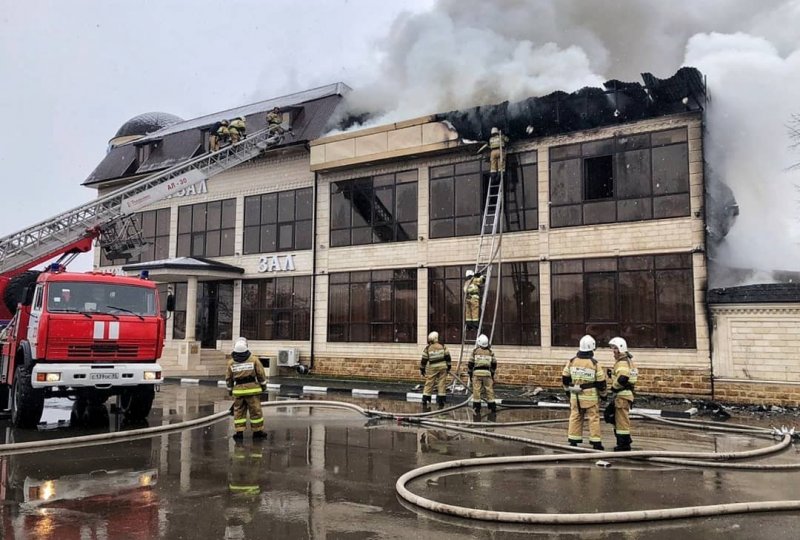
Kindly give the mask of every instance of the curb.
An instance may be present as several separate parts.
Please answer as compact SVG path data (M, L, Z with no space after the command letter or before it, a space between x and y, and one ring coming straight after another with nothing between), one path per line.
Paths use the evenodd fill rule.
M422 402L422 392L406 392L394 390L386 391L382 390L340 387L329 387L306 385L299 385L267 383L267 392L287 392L305 394L319 394L340 393L349 394L354 397L367 398L389 398L411 402ZM633 408L630 413L671 418L689 419L698 412L696 408L692 408L686 411L678 411L642 408ZM559 409L569 409L569 403L553 402L536 402L524 400L508 399L498 399L494 400L498 405L524 406ZM219 380L172 377L165 377L163 381L178 382L183 385L199 385L221 387L226 387L225 381ZM432 394L433 399L436 394Z

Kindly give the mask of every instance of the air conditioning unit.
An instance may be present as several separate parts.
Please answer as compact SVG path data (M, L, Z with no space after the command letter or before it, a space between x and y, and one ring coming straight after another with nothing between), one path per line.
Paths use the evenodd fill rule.
M296 367L299 363L299 351L296 349L278 349L278 367Z

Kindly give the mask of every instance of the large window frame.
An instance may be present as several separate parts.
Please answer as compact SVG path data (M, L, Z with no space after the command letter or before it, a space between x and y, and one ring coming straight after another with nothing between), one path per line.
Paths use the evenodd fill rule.
M309 341L311 333L311 276L295 276L250 280L242 280L241 305L241 335L251 340L284 341Z
M429 205L430 239L479 235L490 177L489 164L486 160L473 160L454 164L430 167ZM538 229L538 167L536 150L507 156L507 167L504 177L504 215L503 228L506 233Z
M268 193L244 198L244 221L243 254L269 253L311 249L313 241L313 189L309 187L300 189Z
M492 344L503 345L541 346L541 336L539 280L539 263L534 261L502 262L499 310ZM463 326L465 271L474 268L473 264L460 266L428 267L428 331L438 331L444 343L461 343ZM486 300L486 313L481 331L488 336L492 334L492 321L498 282L498 268L494 264ZM475 339L474 330L467 333L469 339Z
M132 217L135 227L142 232L142 237L146 244L142 251L128 259L108 259L104 251L100 249L101 257L101 266L128 264L169 259L170 224L171 220L171 207L135 213Z
M234 255L236 199L227 199L181 206L178 207L178 227L176 257L217 257Z
M417 335L417 270L413 268L334 273L329 275L328 312L328 342L416 343Z
M576 347L582 334L591 334L600 346L606 345L611 337L622 336L631 348L651 348L696 349L695 306L692 257L690 253L664 255L650 255L612 258L563 260L551 262L552 346Z
M625 135L550 148L550 228L685 217L691 214L689 167L688 132L686 127Z
M418 240L418 169L348 180L330 182L330 247L338 247Z

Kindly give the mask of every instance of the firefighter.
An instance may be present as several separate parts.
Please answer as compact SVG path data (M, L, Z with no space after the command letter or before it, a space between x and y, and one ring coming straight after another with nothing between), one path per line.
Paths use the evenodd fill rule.
M232 358L227 362L226 373L226 384L229 392L234 398L233 408L235 433L233 436L234 440L241 441L246 428L248 412L254 440L266 437L262 427L264 422L260 400L260 394L266 390L266 374L260 361L249 352L246 339L241 337L236 340L232 354Z
M492 127L489 141L480 148L478 152L479 154L488 147L490 150L490 177L491 181L496 181L499 172L505 171L505 147L509 140L497 127Z
M282 126L283 119L282 115L277 107L275 107L267 113L266 117L267 125L268 129L278 134L283 134L284 130Z
M226 120L222 120L219 127L216 132L217 138L217 150L221 146L229 145L230 139L229 122Z
M633 357L628 350L626 340L620 337L615 337L609 341L609 346L614 356L615 362L611 372L611 390L615 413L614 429L616 440L614 451L630 451L632 441L630 433L630 412L634 398L634 388L638 378L638 371L632 361Z
M214 152L218 151L220 147L219 140L219 130L222 125L222 122L216 122L209 130L209 151Z
M595 450L603 450L600 428L599 405L599 398L606 396L606 383L605 372L599 366L593 354L597 344L591 335L585 335L580 340L578 353L564 367L562 373L562 383L570 398L570 412L568 434L568 441L571 447L582 443L583 423L584 418L588 419L591 445Z
M231 139L231 143L235 144L246 136L246 125L245 118L242 116L230 121L229 128Z
M485 277L481 271L476 272L467 269L466 274L467 281L464 287L465 295L465 320L467 329L477 329L480 321L480 311L482 290L485 282Z
M468 366L468 370L473 386L473 407L476 414L481 412L481 391L484 387L486 391L486 401L491 413L496 413L496 407L494 389L494 381L497 365L495 354L491 349L488 338L485 334L481 334L477 339L477 347L472 351Z
M420 373L425 379L422 401L423 409L427 408L431 402L431 396L434 385L437 387L437 404L441 410L446 402L446 384L447 376L450 372L452 367L451 362L451 356L446 346L439 342L439 336L438 332L434 331L429 334L427 339L428 344L423 351L420 363Z

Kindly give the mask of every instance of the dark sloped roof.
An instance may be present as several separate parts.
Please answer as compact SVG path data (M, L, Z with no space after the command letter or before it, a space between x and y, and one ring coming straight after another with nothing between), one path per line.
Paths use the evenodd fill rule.
M123 124L115 134L114 138L125 136L138 135L143 136L157 131L166 127L184 121L180 117L168 113L158 112L148 112L134 117Z
M156 270L173 269L190 270L202 270L228 272L238 274L244 273L244 269L233 265L200 257L179 257L179 258L159 260L132 264L123 266L122 270L127 271Z
M344 83L336 83L310 90L276 98L194 119L173 124L132 142L113 148L82 185L91 185L133 174L150 173L173 166L202 152L203 131L221 120L244 116L247 123L247 131L251 133L266 128L266 112L277 106L283 111L293 110L292 127L295 136L286 135L283 145L312 140L321 136L343 95L350 90ZM148 157L144 163L135 163L137 145L153 143ZM132 156L124 168L117 162L123 154L127 157ZM136 166L135 170L128 169Z
M708 291L707 300L708 304L754 303L800 303L800 283L774 283L772 284L760 284L712 289Z

